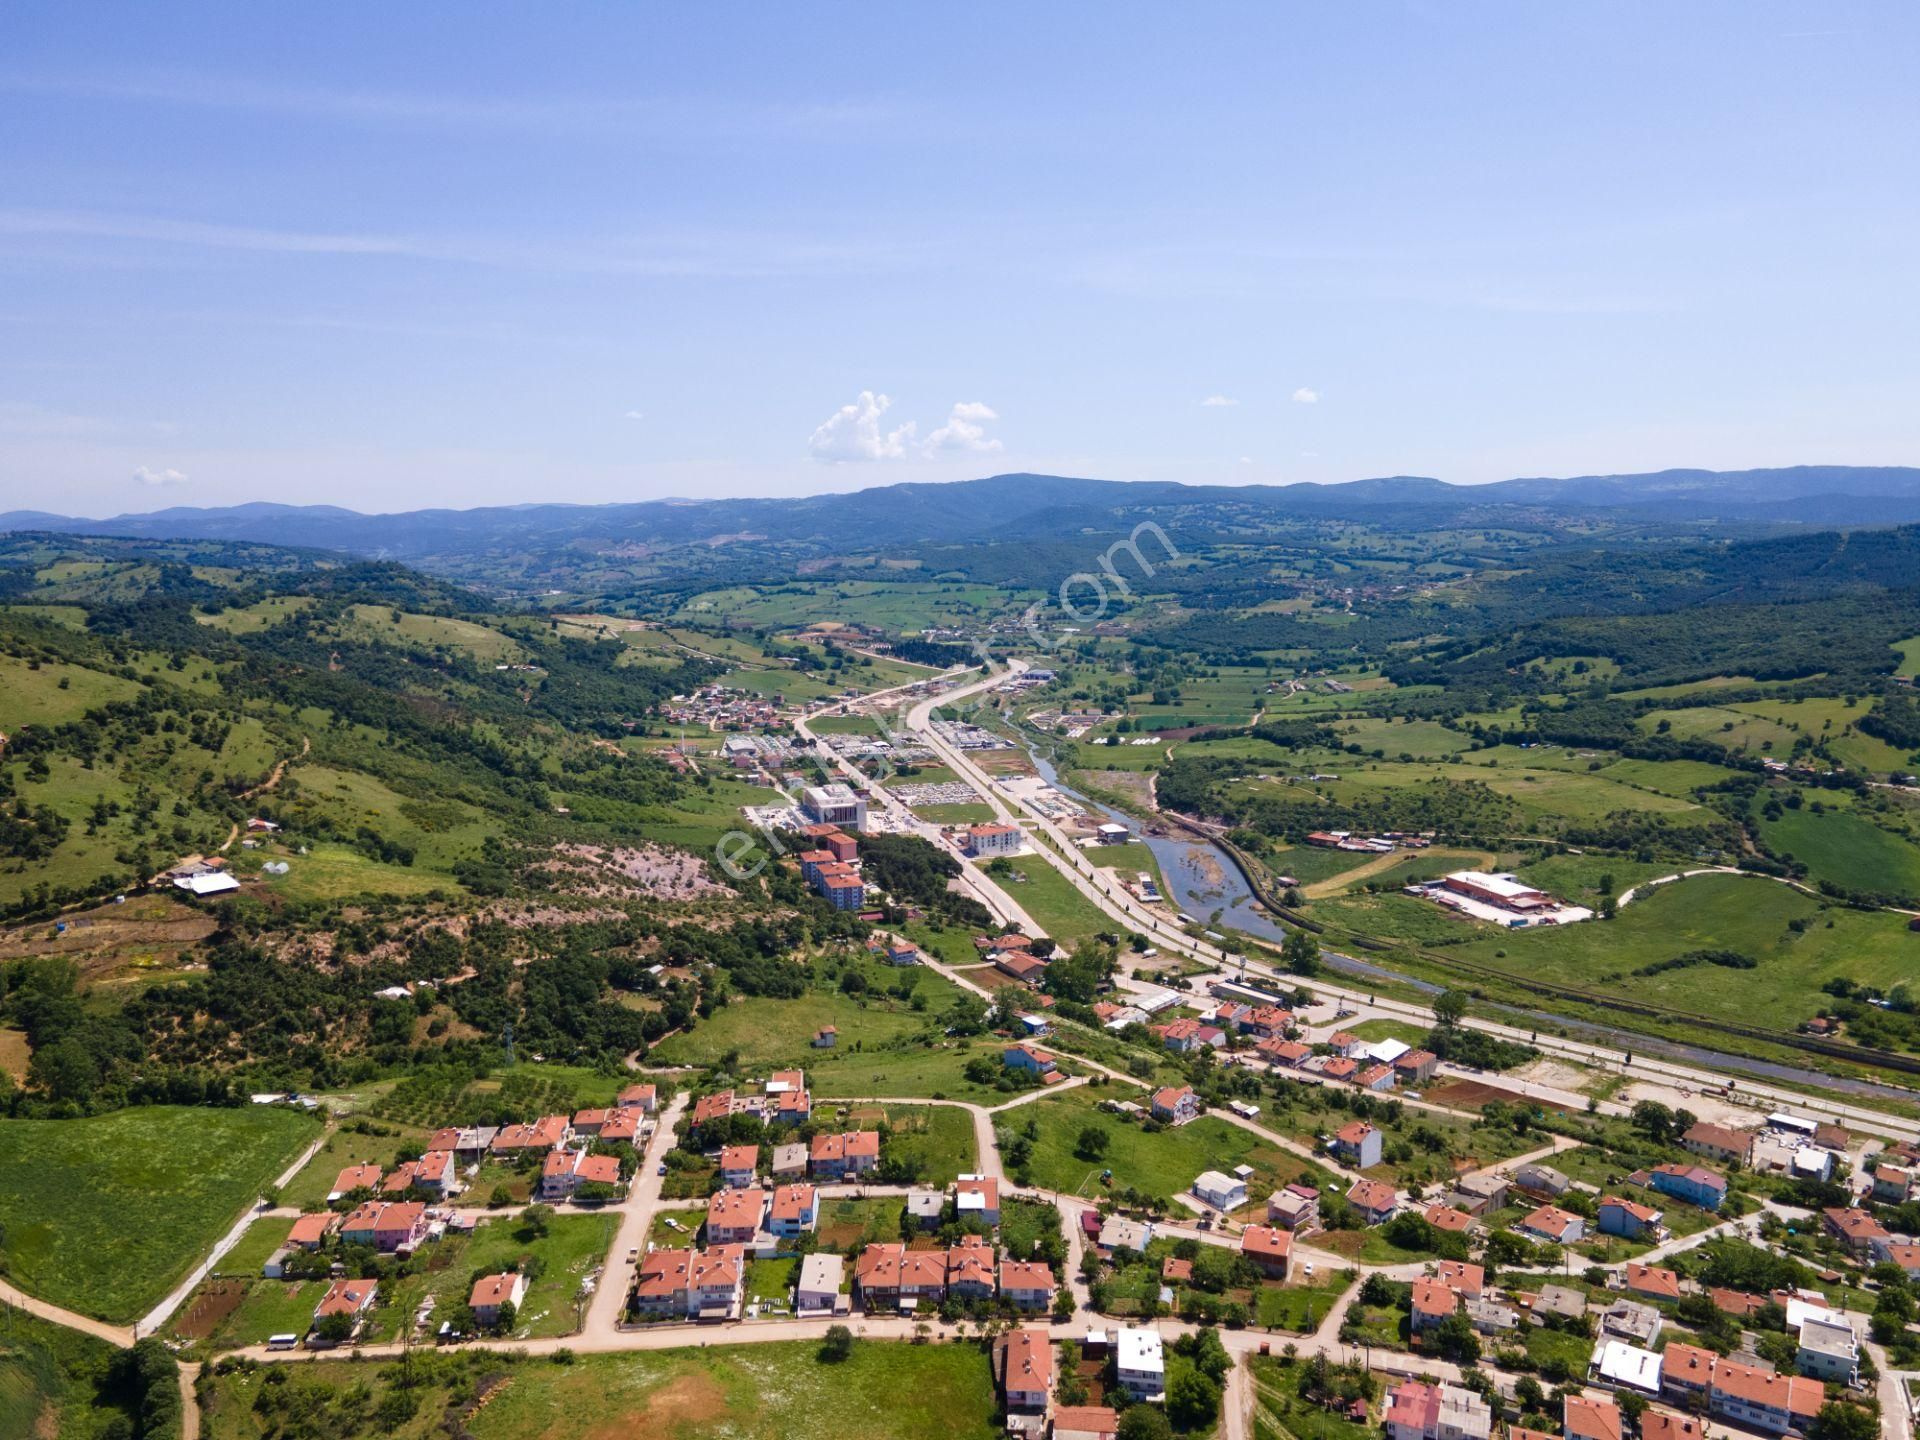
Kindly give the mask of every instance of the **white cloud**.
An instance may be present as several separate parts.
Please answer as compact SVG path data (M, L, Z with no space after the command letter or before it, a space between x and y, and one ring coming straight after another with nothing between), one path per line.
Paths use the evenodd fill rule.
M145 465L136 467L132 478L140 484L150 487L159 487L186 484L189 477L179 470L170 468L154 469Z
M637 409L629 409L624 412L624 418L630 421L639 421L644 419L644 412Z
M1294 403L1308 405L1317 404L1320 398L1319 392L1307 387L1300 387L1293 392L1291 398Z
M1239 404L1238 400L1224 395L1215 394L1207 397L1200 402L1201 406L1205 408L1217 408L1237 406Z
M997 420L998 414L988 405L978 402L955 402L945 424L931 432L921 447L923 454L931 457L944 452L985 453L998 451L1004 448L1001 441L986 434L983 422Z
M816 428L809 441L809 451L814 459L828 463L871 461L903 458L914 439L916 428L914 421L883 433L879 419L891 405L890 396L863 390L856 401L842 407Z

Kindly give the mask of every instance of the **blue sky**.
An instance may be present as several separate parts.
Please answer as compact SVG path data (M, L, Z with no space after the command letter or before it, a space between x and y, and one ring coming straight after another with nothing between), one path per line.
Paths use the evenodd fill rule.
M181 4L10 6L0 18L0 505L92 514L265 498L363 509L819 491L1027 469L1125 479L1277 483L1414 472L1459 481L1701 465L1920 462L1920 7L1905 3L780 6Z

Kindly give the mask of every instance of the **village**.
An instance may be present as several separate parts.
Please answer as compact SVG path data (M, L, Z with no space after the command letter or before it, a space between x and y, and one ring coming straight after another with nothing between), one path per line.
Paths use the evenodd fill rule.
M1190 1414L1196 1372L1235 1386L1244 1366L1321 1353L1336 1365L1312 1402L1344 1435L1383 1432L1393 1440L1806 1434L1829 1397L1872 1390L1871 1290L1885 1267L1920 1276L1920 1245L1885 1221L1911 1226L1920 1143L1879 1144L1785 1111L1745 1126L1642 1109L1615 1150L1542 1126L1502 1161L1456 1169L1443 1184L1404 1181L1409 1118L1443 1109L1418 1097L1474 1075L1400 1039L1360 1039L1335 1008L1216 979L1203 996L1167 987L1094 1006L1104 1026L1277 1086L1312 1086L1354 1117L1312 1136L1262 1128L1260 1103L1210 1104L1204 1084L1137 1088L1083 1055L1037 994L996 1053L1015 1097L999 1106L965 1105L975 1142L944 1184L900 1175L886 1112L814 1096L805 1069L774 1070L749 1086L674 1092L659 1080L631 1082L608 1107L435 1132L422 1151L343 1168L262 1265L262 1280L326 1279L306 1323L247 1345L255 1359L337 1348L372 1358L416 1339L542 1348L518 1329L542 1267L524 1263L474 1276L465 1293L394 1315L387 1278L478 1227L609 1214L618 1234L580 1286L570 1346L603 1350L702 1333L737 1342L846 1328L855 1338L957 1343L970 1327L991 1350L1009 1434L1110 1438L1133 1406ZM1197 1170L1171 1205L1141 1200L1111 1166L1077 1193L1017 1182L1003 1153L1001 1118L1073 1089L1100 1094L1099 1109L1150 1139L1227 1120L1298 1156L1295 1177L1243 1165ZM1019 936L982 937L981 952L1025 989L1039 958ZM1791 1181L1844 1193L1847 1202L1809 1210L1781 1198ZM527 1177L523 1205L476 1200L506 1173ZM1807 1257L1802 1283L1756 1284L1793 1269L1788 1253ZM1501 1423L1507 1413L1560 1427Z

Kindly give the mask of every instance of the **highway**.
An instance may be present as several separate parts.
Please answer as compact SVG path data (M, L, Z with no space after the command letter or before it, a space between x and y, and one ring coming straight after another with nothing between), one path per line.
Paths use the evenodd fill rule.
M942 740L930 724L933 711L1007 678L999 675L924 699L908 712L908 728L949 767L969 782L997 814L1017 823L1038 841L1031 848L1055 866L1092 904L1126 928L1144 934L1161 947L1208 965L1223 978L1237 978L1243 966L1237 960L1229 970L1225 947L1194 939L1163 913L1143 904L1102 874L1060 826L1008 794L963 751ZM1463 1024L1577 1063L1613 1069L1632 1078L1655 1079L1697 1089L1729 1088L1756 1101L1894 1138L1920 1140L1920 1123L1863 1105L1826 1096L1815 1099L1801 1091L1744 1078L1735 1085L1715 1071L1630 1052L1630 1047L1575 1040L1470 1016ZM1380 999L1366 991L1315 977L1305 980L1248 957L1244 973L1350 1005L1359 1005L1428 1026L1435 1022L1431 1008L1408 1002ZM1022 673L1029 663L1011 660L1008 674Z

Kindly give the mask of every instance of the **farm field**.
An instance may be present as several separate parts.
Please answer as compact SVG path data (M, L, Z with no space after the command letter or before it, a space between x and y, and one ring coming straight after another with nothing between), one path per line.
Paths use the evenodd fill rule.
M1623 908L1615 921L1479 936L1454 952L1480 965L1604 993L1617 993L1691 1014L1711 1015L1774 1029L1788 1029L1814 1014L1824 998L1820 988L1828 979L1843 977L1887 989L1910 975L1914 945L1903 916L1829 907L1782 884L1756 877L1709 874L1660 887ZM1754 957L1758 968L1738 970L1703 963L1650 976L1634 975L1639 968L1700 949L1729 949ZM1788 928L1795 919L1809 922L1803 933Z
M75 1120L10 1120L0 1125L0 1224L4 1224L10 1278L24 1289L52 1302L109 1320L129 1321L166 1292L319 1132L313 1118L280 1108L210 1109L154 1106L133 1108Z
M464 1417L465 1428L478 1440L571 1440L582 1433L579 1416L596 1417L590 1434L645 1436L650 1440L990 1440L997 1434L995 1394L986 1351L972 1344L919 1346L862 1340L844 1363L824 1364L811 1343L775 1344L584 1356L568 1366L458 1351L436 1358L417 1404L394 1410L382 1404L398 1372L329 1360L293 1367L285 1384L268 1386L265 1367L220 1376L205 1415L206 1440L260 1440L277 1430L277 1413L300 1413L334 1440L424 1440L439 1434L455 1380L488 1398ZM257 1405L263 1391L285 1391Z
M1817 814L1810 807L1786 810L1780 819L1757 821L1770 848L1807 866L1809 878L1816 883L1829 881L1846 889L1906 898L1920 897L1920 847L1860 816L1832 808Z

